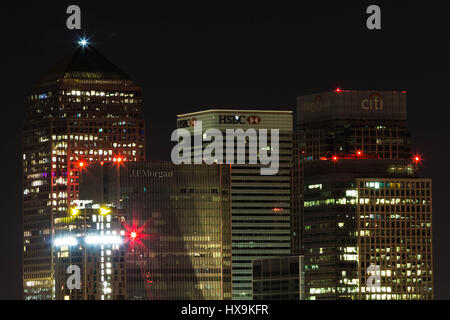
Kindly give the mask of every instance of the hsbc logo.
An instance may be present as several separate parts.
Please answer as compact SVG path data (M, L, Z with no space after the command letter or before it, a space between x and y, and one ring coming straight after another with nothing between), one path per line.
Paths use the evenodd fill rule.
M261 122L261 118L260 117L256 115L248 116L249 117L242 115L241 116L237 115L233 116L234 115L219 115L219 124L244 124L257 125Z
M377 93L374 93L370 95L368 99L363 99L361 102L361 108L364 110L369 110L367 111L375 110L379 111L383 110L383 99L381 95Z
M258 116L250 116L247 118L247 122L250 124L258 125L261 121L261 118Z
M193 119L179 120L177 123L177 128L181 128L194 127L196 126L197 120L196 118L191 118Z

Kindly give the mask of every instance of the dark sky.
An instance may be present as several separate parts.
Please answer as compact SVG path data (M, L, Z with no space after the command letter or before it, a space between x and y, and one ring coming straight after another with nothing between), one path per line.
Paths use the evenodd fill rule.
M75 50L78 33L66 29L66 7L71 4L80 5L82 12L82 28L100 52L126 72L143 88L145 114L148 130L147 153L151 159L169 159L169 136L175 125L177 114L215 107L245 107L287 109L294 107L296 96L333 89L338 86L344 89L408 90L408 114L414 149L423 155L422 171L424 176L433 178L433 210L435 297L450 300L450 250L446 247L450 242L450 218L448 211L450 173L448 164L450 157L449 111L450 103L449 61L450 55L447 46L450 39L449 1L343 1L295 1L296 5L282 1L164 1L156 5L149 1L97 1L54 1L12 2L3 4L1 22L1 106L3 113L1 129L3 180L1 184L0 259L0 298L21 299L21 131L26 103L26 96L33 84L58 60ZM379 4L382 11L382 30L370 31L365 28L366 9L369 4Z

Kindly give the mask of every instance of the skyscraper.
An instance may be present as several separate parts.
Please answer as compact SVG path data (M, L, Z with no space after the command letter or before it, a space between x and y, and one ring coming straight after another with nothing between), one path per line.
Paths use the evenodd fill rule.
M410 135L407 125L406 91L345 90L338 88L332 91L302 96L297 98L296 124L294 138L294 153L293 176L293 198L292 233L292 254L302 254L301 243L303 228L301 216L303 187L302 186L303 162L313 160L318 160L338 155L362 154L380 159L411 159Z
M303 96L297 98L296 132L298 136L299 146L306 160L318 160L322 157L328 157L338 154L354 154L359 151L366 155L374 155L380 159L411 159L410 142L410 135L407 125L406 91L367 91L337 89L333 91Z
M78 199L79 170L89 163L113 161L115 159L122 161L136 161L145 159L145 125L141 115L141 89L122 71L106 59L92 47L80 46L73 55L65 59L53 67L33 88L28 98L29 105L23 130L23 238L24 243L23 263L23 286L25 299L51 299L55 298L54 285L54 264L52 252L52 238L54 234L54 218L68 216L67 209L73 200Z
M433 297L431 224L432 214L431 179L421 179L418 170L421 157L412 157L410 143L410 134L407 126L406 91L361 91L336 89L335 91L298 97L294 171L295 191L293 198L293 234L297 235L293 242L293 252L304 251L306 293L307 299L429 299ZM373 269L380 282L372 287Z
M177 128L187 128L192 134L198 121L202 121L202 128L203 132L209 129L219 129L225 137L227 129L240 129L244 130L253 129L279 129L279 172L275 175L261 175L261 164L232 164L231 169L232 233L232 267L233 299L252 299L252 260L273 257L277 257L290 254L291 179L292 151L292 111L260 110L237 110L213 109L193 113L178 115ZM233 151L245 149L245 157L248 163L249 148L247 139L245 147L234 145ZM261 150L258 145L258 157Z
M127 231L126 258L126 283L128 299L139 300L147 299L166 300L216 300L231 299L231 216L230 193L230 167L225 165L177 165L167 162L142 161L142 162L94 165L82 171L80 187L80 199L97 203L107 203L124 213L127 218L125 226Z

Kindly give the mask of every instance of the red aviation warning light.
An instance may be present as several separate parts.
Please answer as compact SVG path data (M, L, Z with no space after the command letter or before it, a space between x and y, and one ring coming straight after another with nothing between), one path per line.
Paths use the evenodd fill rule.
M420 163L422 159L420 155L416 155L413 157L413 161L417 164L418 164Z
M137 245L142 247L145 248L145 246L142 240L147 239L153 238L153 236L145 233L146 226L148 222L148 221L143 224L144 225L138 226L136 222L135 221L130 225L124 222L123 224L124 230L125 228L123 235L126 235L126 242L129 242L132 248L133 248Z
M131 241L135 241L138 237L138 235L137 231L133 230L129 232L129 238Z
M337 156L333 156L332 159L332 160L336 162L338 159L338 157Z
M340 88L336 88L335 91L336 93L340 93L342 90Z
M361 156L362 155L362 151L361 150L357 150L356 154L358 155L356 156Z
M140 226L138 226L136 221L133 220L132 224L128 225L125 221L122 225L125 229L123 235L127 235L125 242L129 244L128 248L131 255L137 260L137 264L139 268L144 281L145 286L145 290L147 298L153 300L153 296L150 287L153 282L150 271L146 268L147 262L144 256L145 252L149 252L148 248L145 245L141 240L148 239L153 236L145 233L146 226L149 220Z

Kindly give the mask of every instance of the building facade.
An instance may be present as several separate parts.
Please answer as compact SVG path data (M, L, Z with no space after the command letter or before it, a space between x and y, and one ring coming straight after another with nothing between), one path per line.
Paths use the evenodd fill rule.
M55 300L127 300L126 279L126 241L130 236L123 227L126 220L125 216L118 209L106 205L94 204L90 201L76 201L75 205L71 208L69 217L55 218L54 224L55 234L53 243L55 258Z
M79 196L79 169L89 163L111 162L115 159L126 161L136 161L145 159L145 126L141 114L141 89L123 72L102 56L92 47L80 46L73 55L62 61L46 74L32 90L28 98L28 106L23 131L23 238L24 243L23 262L23 286L25 299L55 299L55 274L52 250L52 239L54 235L53 219L68 216L67 210Z
M252 261L253 267L253 300L305 300L304 273L304 256L285 256L283 257L278 257L262 259L257 259Z
M407 125L406 91L391 91L347 90L337 89L333 91L298 97L297 102L296 128L299 146L306 160L319 160L323 157L329 157L340 154L356 154L359 150L365 155L373 155L380 159L411 159L410 134Z
M236 143L233 147L235 154L240 151L244 152L246 160L245 164L231 164L232 238L233 254L232 259L233 299L252 299L252 260L285 255L290 255L291 177L292 153L292 111L246 110L232 110L214 109L186 114L178 115L177 128L186 129L193 134L200 120L202 124L202 134L209 129L217 129L226 137L226 130L236 130L241 129L245 131L251 129L258 130L265 129L269 132L273 129L279 129L279 169L277 175L261 175L261 164L249 164L249 140L247 139L244 146ZM258 158L262 147L258 146ZM205 141L201 148L209 144ZM225 149L227 144L228 140L223 145Z
M92 200L97 203L110 203L126 213L128 218L125 228L128 234L133 235L127 243L126 262L127 293L128 299L139 300L147 299L164 300L214 300L231 299L231 240L230 167L223 165L177 165L167 162L145 162L107 164L88 167L81 173L80 196L83 200Z

